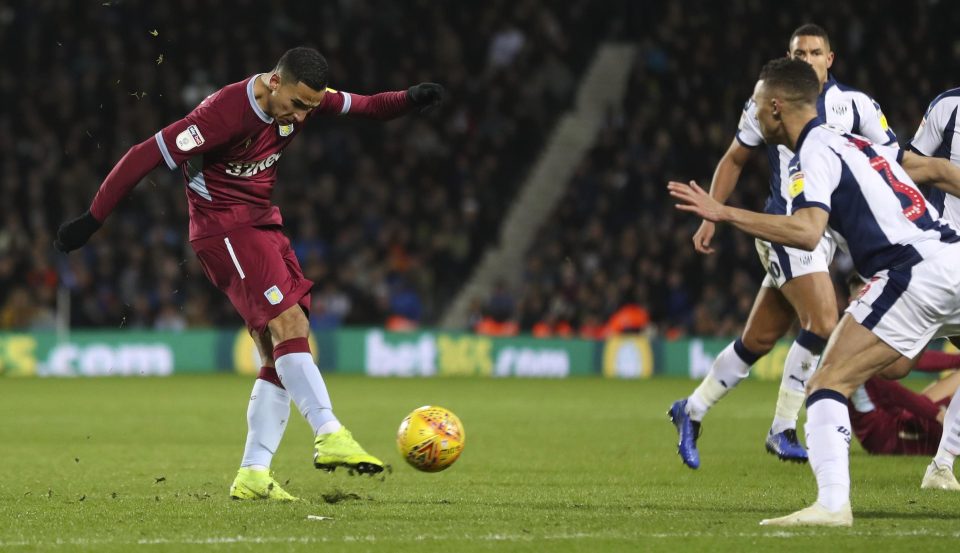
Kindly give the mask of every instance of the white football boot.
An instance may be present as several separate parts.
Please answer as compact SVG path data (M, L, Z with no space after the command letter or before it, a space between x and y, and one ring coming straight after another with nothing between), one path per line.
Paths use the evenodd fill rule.
M762 520L759 525L770 526L816 526L849 527L853 525L853 518L849 501L841 507L839 511L833 512L826 510L820 503L815 503L811 506L783 517Z

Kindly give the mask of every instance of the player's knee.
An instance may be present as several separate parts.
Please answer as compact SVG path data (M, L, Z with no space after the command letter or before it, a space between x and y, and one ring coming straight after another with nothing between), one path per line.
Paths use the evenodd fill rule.
M808 317L806 321L802 321L802 325L804 329L824 339L828 339L837 325L837 319L836 314L823 314L814 316Z
M877 375L888 380L898 380L904 378L909 373L912 368L913 364L912 362L897 362L887 366Z
M757 356L761 356L767 354L773 349L779 337L771 334L748 332L743 335L741 340L746 349Z
M302 338L307 336L309 332L309 322L302 310L297 304L282 313L268 323L268 330L274 345L295 338Z

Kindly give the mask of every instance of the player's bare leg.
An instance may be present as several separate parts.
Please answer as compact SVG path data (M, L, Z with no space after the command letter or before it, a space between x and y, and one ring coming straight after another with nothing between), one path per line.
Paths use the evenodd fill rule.
M851 433L847 399L854 390L887 366L901 358L901 354L846 314L843 318L828 342L820 368L815 373L808 386L806 434L811 466L818 484L818 498L814 505L784 517L764 520L761 525L790 526L808 525L829 526L851 526L853 521L849 500L850 481L849 470L849 445Z
M241 466L230 490L231 497L235 499L259 499L292 500L296 498L284 491L272 477L269 470L271 462L285 431L290 413L290 396L280 383L274 365L272 340L269 330L262 333L250 330L250 334L258 350L262 364L259 375L254 384L247 410L248 431Z
M315 449L314 464L319 469L332 470L340 466L366 474L380 473L384 467L382 461L370 455L357 444L348 430L342 426L334 414L330 397L318 368L313 361L308 342L309 322L299 305L294 305L269 322L268 328L272 336L274 362L280 380L315 433Z
M815 371L824 348L837 322L837 305L833 284L827 272L815 272L793 278L781 286L780 291L794 309L800 321L801 328L786 357L773 421L765 443L767 451L786 461L807 462L807 454L797 439L796 430L797 419L805 397L805 386Z
M951 397L950 403L943 417L943 430L937 453L927 468L921 484L921 489L932 489L954 491L960 491L960 485L954 473L954 460L960 452L960 370L930 386L924 393L934 401L939 401L946 397Z
M960 371L955 371L947 376L928 385L921 393L926 396L933 402L938 402L948 397L952 398L960 386Z
M678 451L684 463L691 468L698 468L700 461L696 443L702 418L708 410L749 374L750 367L761 357L770 351L778 339L788 331L795 319L794 311L778 289L761 286L748 319L742 337L727 346L716 358L708 374L689 397L674 402L668 414L677 428L679 436Z

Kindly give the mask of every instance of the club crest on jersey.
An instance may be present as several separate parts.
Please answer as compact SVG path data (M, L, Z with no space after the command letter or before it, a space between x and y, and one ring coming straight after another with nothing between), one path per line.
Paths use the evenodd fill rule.
M190 125L189 127L177 135L175 143L179 149L184 152L188 151L203 144L205 140L196 125Z
M279 125L278 130L280 136L285 137L289 136L294 131L294 124L288 125Z
M282 293L276 285L275 285L265 291L264 295L268 301L272 305L277 305L282 302L284 297Z
M789 191L791 198L795 198L803 192L804 186L804 173L801 171L795 173L790 176L790 182Z

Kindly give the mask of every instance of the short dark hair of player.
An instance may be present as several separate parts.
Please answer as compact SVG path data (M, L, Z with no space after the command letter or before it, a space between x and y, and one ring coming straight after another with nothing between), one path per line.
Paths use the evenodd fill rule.
M285 80L289 80L293 84L302 82L315 91L323 91L328 85L328 64L325 58L315 49L306 47L296 47L285 52L278 62L276 70Z
M813 67L805 61L783 57L772 60L763 67L759 78L764 81L764 86L771 90L776 90L784 95L784 100L809 104L815 104L820 92L820 81Z
M822 38L827 51L831 51L829 36L825 29L818 25L810 23L799 26L791 35L789 42L790 45L797 36L814 36Z

